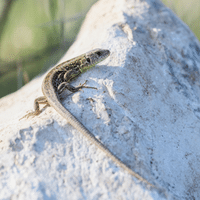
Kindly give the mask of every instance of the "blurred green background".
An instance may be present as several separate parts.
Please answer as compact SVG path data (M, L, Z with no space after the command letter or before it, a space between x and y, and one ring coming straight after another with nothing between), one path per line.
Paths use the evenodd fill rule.
M90 8L97 0L18 0L1 0L0 3L0 97L2 97L17 90L32 79L41 72L45 72L49 67L57 63L57 62L67 50L74 41L86 14ZM184 0L163 0L163 3L169 7L188 25L198 38L200 38L200 30L199 26L200 16L200 5L199 0L192 0L188 1Z

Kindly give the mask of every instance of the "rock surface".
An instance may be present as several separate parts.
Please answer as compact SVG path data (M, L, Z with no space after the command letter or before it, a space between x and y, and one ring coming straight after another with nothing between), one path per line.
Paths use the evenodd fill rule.
M200 44L188 27L176 17L173 13L157 0L100 0L90 10L75 42L61 61L63 61L95 48L103 48L108 49L112 52L109 58L74 81L73 86L88 80L88 85L97 87L98 90L85 89L66 98L62 103L98 138L125 163L147 180L165 190L165 194L147 188L135 178L128 174L114 163L77 131L51 107L47 108L37 117L19 120L28 111L33 109L33 100L42 95L41 86L44 75L38 77L18 91L1 99L0 108L0 199L133 199L200 199L200 81L199 77L200 63Z

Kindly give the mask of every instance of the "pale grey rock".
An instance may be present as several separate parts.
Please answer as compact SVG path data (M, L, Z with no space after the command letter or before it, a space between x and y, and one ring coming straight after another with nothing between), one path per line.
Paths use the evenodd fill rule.
M92 7L88 14L76 41L62 60L63 61L95 48L108 48L111 52L111 56L106 60L77 79L73 85L81 84L87 79L90 86L98 87L98 90L85 89L66 98L63 103L86 127L126 164L130 165L132 169L150 182L165 190L165 194L147 188L115 164L76 130L52 108L47 108L37 117L19 120L28 111L33 110L33 100L42 94L41 90L42 76L35 79L20 90L0 100L0 199L157 199L200 199L200 86L199 76L200 62L200 44L188 27L167 8L157 0L101 0Z

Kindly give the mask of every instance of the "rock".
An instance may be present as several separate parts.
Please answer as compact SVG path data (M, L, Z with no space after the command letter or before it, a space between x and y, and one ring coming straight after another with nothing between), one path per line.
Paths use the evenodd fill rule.
M115 164L104 153L91 143L76 130L51 107L45 108L39 116L18 121L28 111L33 109L33 100L42 95L41 86L44 75L38 77L18 91L1 99L0 104L0 176L0 199L119 199L200 199L200 108L200 83L199 79L200 57L200 44L188 27L158 0L114 0L110 1L102 0L94 5L89 12L75 42L60 62L64 61L95 48L102 48L111 50L110 57L74 81L73 86L88 80L88 86L98 87L98 90L86 89L69 96L64 93L65 99L62 103L68 109L103 143L125 163L141 176L162 190L154 190L147 187Z

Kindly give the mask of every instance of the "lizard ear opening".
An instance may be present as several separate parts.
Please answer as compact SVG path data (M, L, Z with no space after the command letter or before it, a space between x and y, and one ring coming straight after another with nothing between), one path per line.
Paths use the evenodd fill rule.
M89 64L91 62L90 58L86 58L86 60Z

